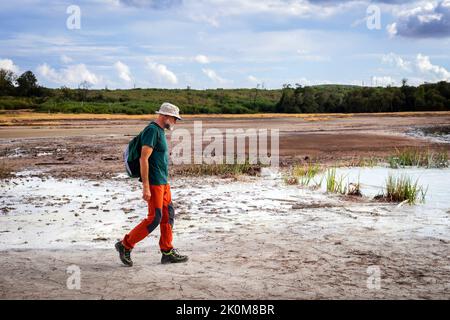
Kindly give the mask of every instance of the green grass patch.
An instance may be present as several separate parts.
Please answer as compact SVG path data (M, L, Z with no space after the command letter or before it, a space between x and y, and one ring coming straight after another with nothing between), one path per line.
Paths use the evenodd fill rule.
M337 176L336 169L335 167L332 168L328 169L326 173L326 191L330 193L336 193L344 195L347 193L347 185L344 183L345 175Z
M429 168L443 168L448 167L448 155L447 150L443 149L435 151L429 149L423 150L416 148L405 148L403 149L397 149L394 155L388 157L388 162L390 167L395 169L401 167L413 166Z
M414 181L410 176L403 175L396 177L390 173L386 181L385 189L385 193L374 198L385 201L392 202L406 202L410 204L414 204L418 202L424 203L427 190L418 184L418 178Z
M261 171L261 165L255 164L243 163L245 164L203 164L181 165L174 168L174 174L178 175L197 176L219 176L232 177L240 175L250 175L254 176L258 175Z
M309 164L303 165L297 165L293 167L292 172L292 176L298 178L301 185L308 186L312 182L314 177L321 172L322 172L322 170L319 164L307 163Z
M289 173L283 177L285 184L292 185L299 184L303 186L310 186L312 182L314 187L320 187L321 183L317 183L314 179L317 175L323 171L319 164L311 163L300 165L294 165L291 169Z
M32 109L37 107L37 104L36 99L24 97L16 97L4 96L0 96L0 110L11 110L28 109Z
M374 167L378 165L380 161L379 158L375 157L370 157L366 158L360 158L358 162L357 163L357 167Z

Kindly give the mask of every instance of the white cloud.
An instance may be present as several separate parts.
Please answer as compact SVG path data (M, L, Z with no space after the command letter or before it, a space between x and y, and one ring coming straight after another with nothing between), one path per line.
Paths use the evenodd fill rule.
M390 53L386 55L383 55L382 60L383 63L388 63L400 69L402 72L407 71L411 75L417 80L422 78L422 82L429 81L439 81L443 80L448 81L450 78L450 72L445 68L441 66L432 64L429 56L424 55L420 53L415 57L415 60L409 61L399 56L394 53Z
M68 56L63 54L60 58L61 61L65 64L72 63L73 61L73 59Z
M126 82L130 82L132 81L132 77L128 66L120 61L117 61L114 65L115 68L118 73L120 78Z
M222 61L222 62L228 60L221 56L213 56L213 57L200 54L195 56L191 55L178 55L156 54L150 55L145 55L146 61L156 61L163 64L182 64L189 63L193 62L203 64L209 64L213 62ZM142 46L146 49L149 48L146 46ZM167 49L170 50L175 50L173 49ZM162 48L157 48L160 49Z
M148 68L156 79L156 80L160 82L164 82L172 84L177 84L178 82L177 76L164 65L163 64L159 64L150 60L147 60L147 66Z
M194 10L193 9L194 12L188 15L193 21L197 22L206 23L210 25L211 26L218 28L220 25L217 15L212 15L214 16L200 14Z
M298 18L326 18L358 6L365 5L358 1L343 1L339 2L327 1L318 1L314 4L312 1L304 0L287 1L285 0L227 0L206 0L202 1L194 0L183 0L183 12L190 18L195 21L205 23L217 28L220 27L221 20L228 17L252 15L263 15L266 17L274 16L287 18L291 17Z
M429 57L421 54L418 54L416 58L416 65L419 71L423 73L431 75L437 80L444 80L448 81L450 78L450 72L443 67L437 65L433 65L430 60Z
M331 82L327 80L311 80L304 77L300 78L298 78L291 82L294 83L296 84L294 85L308 86L324 84L330 84Z
M53 82L58 82L60 77L58 73L57 73L55 69L51 68L48 64L44 63L44 64L38 66L37 69L38 74L50 81Z
M255 83L259 83L260 81L259 79L252 75L249 75L247 78L249 82Z
M413 1L403 6L398 6L393 13L397 18L396 22L388 26L387 30L390 36L398 35L406 37L429 38L435 38L450 37L450 0L440 0L438 1Z
M0 59L0 69L3 69L11 71L17 74L20 70L18 66L14 64L12 60L10 59Z
M231 82L230 81L223 78L218 75L215 71L211 69L207 69L203 68L202 71L206 76L215 82L221 84L225 84L229 82Z
M392 24L387 25L386 29L388 33L389 37L391 37L391 38L398 34L397 25L396 23L392 23Z
M394 53L391 52L391 53L384 55L383 54L382 61L383 63L387 63L395 66L401 69L406 71L410 71L411 69L411 64L410 62L405 60L399 56Z
M121 5L140 8L147 8L159 10L167 9L171 7L178 6L182 3L182 0L108 0L111 4L118 5L123 4Z
M210 63L210 59L207 56L203 55L198 55L193 59L197 62L203 64L208 64Z
M331 58L322 55L312 54L311 54L306 50L297 50L298 57L302 60L306 61L317 62L329 61L330 59Z
M81 83L85 81L92 85L96 85L100 83L100 78L92 72L83 64L71 65L58 71L45 63L38 66L37 69L38 74L47 80L54 83L58 85L77 86Z

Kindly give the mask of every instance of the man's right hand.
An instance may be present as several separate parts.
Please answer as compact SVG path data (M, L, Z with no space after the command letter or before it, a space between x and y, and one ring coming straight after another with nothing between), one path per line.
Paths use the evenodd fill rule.
M143 189L143 200L148 201L146 202L150 201L151 195L150 191L149 176L149 166L148 162L149 158L153 151L153 148L152 148L148 146L144 145L141 150L140 165L140 170L142 179Z
M150 188L147 186L145 186L143 190L143 200L146 200L144 201L149 202L151 198Z

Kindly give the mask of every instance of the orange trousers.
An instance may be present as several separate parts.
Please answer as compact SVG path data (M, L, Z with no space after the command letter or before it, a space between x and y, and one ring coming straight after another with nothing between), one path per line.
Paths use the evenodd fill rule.
M135 245L146 237L159 225L160 227L160 238L159 245L161 250L168 251L172 249L172 231L175 213L171 197L171 193L169 184L164 185L150 185L151 198L148 202L148 217L142 221L131 231L126 235L122 241L123 245L128 249L133 249Z

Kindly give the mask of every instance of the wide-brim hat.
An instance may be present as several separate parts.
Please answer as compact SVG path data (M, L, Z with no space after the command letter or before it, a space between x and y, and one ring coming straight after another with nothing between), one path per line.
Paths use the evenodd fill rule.
M182 120L182 119L179 114L179 109L177 106L167 102L166 102L161 105L159 110L154 113L170 116L172 116L178 119L178 120Z

